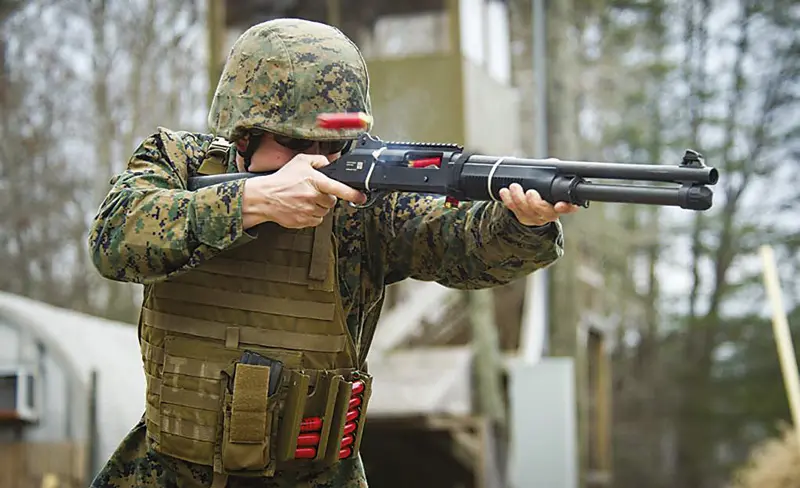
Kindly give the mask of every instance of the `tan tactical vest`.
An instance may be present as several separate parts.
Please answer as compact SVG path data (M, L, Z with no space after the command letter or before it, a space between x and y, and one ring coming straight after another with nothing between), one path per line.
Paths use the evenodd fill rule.
M292 231L271 223L258 227L258 239L230 249L184 274L151 286L144 300L141 318L141 346L147 381L146 427L155 450L190 462L213 466L216 475L269 476L284 468L319 468L356 454L362 437L366 405L371 391L371 376L357 369L355 347L348 333L337 281L336 248L333 242L331 213L320 227ZM218 140L206 158L218 158L228 146ZM246 351L260 355L260 365L240 362ZM225 167L216 161L203 167ZM269 391L270 383L278 383L274 391Z

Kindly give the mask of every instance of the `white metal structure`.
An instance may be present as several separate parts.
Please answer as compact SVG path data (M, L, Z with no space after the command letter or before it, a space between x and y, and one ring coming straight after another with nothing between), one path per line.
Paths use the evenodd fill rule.
M96 468L103 464L122 439L144 413L145 383L135 326L107 320L51 306L22 297L0 292L0 377L5 377L4 385L18 385L16 394L22 428L10 429L7 423L0 425L0 440L33 443L88 442L90 427L90 388L92 371L97 373L96 409L95 423L97 435L93 448L94 456L90 464ZM9 380L14 375L19 376L22 381ZM1 400L5 411L8 400Z

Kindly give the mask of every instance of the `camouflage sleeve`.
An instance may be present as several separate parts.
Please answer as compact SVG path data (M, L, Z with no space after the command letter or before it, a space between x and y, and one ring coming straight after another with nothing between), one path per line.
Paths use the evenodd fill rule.
M189 144L177 139L175 134L162 130L143 141L129 160L126 170L112 180L113 185L100 207L91 225L89 235L89 247L93 264L102 276L113 280L147 284L163 280L187 270L229 247L235 242L252 238L243 229L241 206L244 187L240 181L227 182L193 191L186 190L187 167L194 154Z
M465 202L454 208L445 207L443 198L396 192L375 214L383 238L387 271L387 284L409 278L425 281L435 281L445 286L462 289L477 289L505 284L551 264L563 254L563 233L560 221L541 227L525 227L501 202Z

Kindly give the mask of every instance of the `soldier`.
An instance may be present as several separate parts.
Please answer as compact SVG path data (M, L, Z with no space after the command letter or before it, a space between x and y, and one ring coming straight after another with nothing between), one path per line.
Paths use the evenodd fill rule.
M472 289L503 285L553 263L563 254L560 215L578 210L562 201L554 206L515 185L500 192L502 202L465 203L448 209L441 198L396 192L365 209L347 203L365 203L365 195L325 176L316 169L334 161L359 129L323 130L316 126L317 113L370 112L368 69L357 47L336 28L308 21L282 18L250 27L233 45L208 114L213 135L160 129L141 143L103 202L91 228L89 243L94 266L107 279L144 284L144 297L139 322L139 337L147 385L145 413L94 480L94 487L246 487L367 487L367 481L358 451L372 380L364 365L388 285L407 278L435 281L451 288ZM189 176L246 170L276 173L187 191Z

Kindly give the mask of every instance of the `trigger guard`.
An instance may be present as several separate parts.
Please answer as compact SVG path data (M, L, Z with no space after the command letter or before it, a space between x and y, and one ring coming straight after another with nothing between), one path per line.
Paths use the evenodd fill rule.
M366 191L368 192L364 192L367 196L367 201L363 204L355 204L352 202L348 202L351 207L358 209L365 209L371 207L376 202L378 198L386 193L385 191L372 192Z

